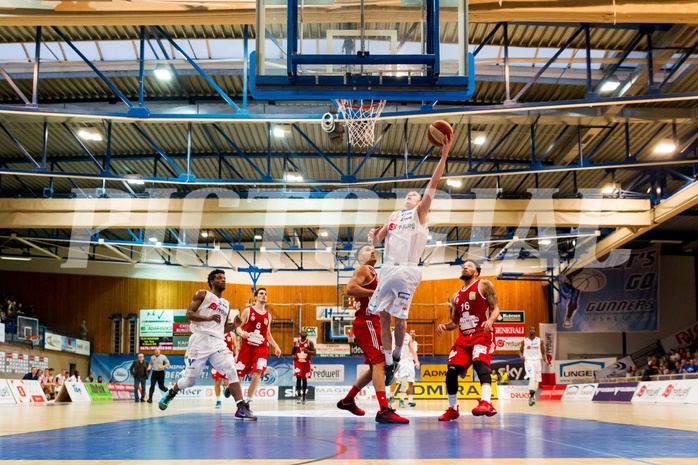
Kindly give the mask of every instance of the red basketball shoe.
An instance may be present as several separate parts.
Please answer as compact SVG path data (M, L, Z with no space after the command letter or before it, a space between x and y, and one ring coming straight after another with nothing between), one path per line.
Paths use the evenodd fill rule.
M458 406L454 407L456 408L450 407L437 419L440 421L445 421L456 420L460 416L458 408Z
M345 402L345 399L341 399L337 404L337 407L342 410L346 410L357 416L365 416L365 411L357 406L354 400L350 402Z
M375 421L379 423L409 423L409 419L400 416L396 413L394 409L388 408L384 408L379 411L376 415Z
M481 416L485 415L489 417L497 414L496 410L491 403L480 399L478 406L473 409L472 412L473 416Z

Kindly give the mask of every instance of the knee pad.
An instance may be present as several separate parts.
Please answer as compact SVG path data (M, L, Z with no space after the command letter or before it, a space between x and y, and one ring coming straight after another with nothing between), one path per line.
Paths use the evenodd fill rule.
M479 360L473 361L473 368L478 375L481 384L491 384L491 369L483 362Z
M461 368L457 366L453 365L449 365L447 370L445 383L447 388L447 393L454 396L458 391L458 378L461 372Z

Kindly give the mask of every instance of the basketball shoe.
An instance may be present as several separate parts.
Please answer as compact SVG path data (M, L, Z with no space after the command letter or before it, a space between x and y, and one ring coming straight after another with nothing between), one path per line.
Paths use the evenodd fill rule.
M230 398L231 394L229 387L226 387L223 393L225 398Z
M385 366L385 386L389 386L393 383L395 379L395 375L397 371L399 366L400 360L399 358L394 358L393 364Z
M176 397L177 393L177 392L173 391L173 389L170 389L167 393L160 401L158 405L161 411L162 410L166 410L170 402Z
M409 419L400 416L396 413L394 409L388 408L382 408L376 415L375 421L379 423L409 423Z
M399 407L401 408L405 408L405 404L403 399L402 398L399 402Z
M353 399L349 402L345 402L345 399L341 399L337 404L337 407L342 410L346 410L357 416L365 416L365 411L357 406Z
M530 396L528 402L528 404L529 406L533 406L535 403L535 398L532 396Z
M254 415L250 409L249 404L243 401L237 403L238 408L234 416L239 419L244 420L256 421L258 417L254 416Z
M219 400L217 400L215 404L215 409L220 409L221 407L221 401Z
M458 406L454 407L456 408L450 407L437 419L440 421L445 421L456 420L460 415Z
M496 410L491 403L480 399L478 406L473 409L472 412L473 416L481 416L485 415L489 417L497 414Z

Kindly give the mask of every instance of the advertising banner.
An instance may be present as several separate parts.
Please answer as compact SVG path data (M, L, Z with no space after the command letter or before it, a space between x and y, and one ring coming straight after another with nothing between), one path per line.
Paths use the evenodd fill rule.
M542 323L540 325L540 338L545 344L546 356L551 365L542 364L542 385L552 385L556 384L555 370L554 366L557 342L557 328L556 324Z
M316 382L324 382L340 384L345 384L345 366L341 364L316 364L311 364L312 374L312 380Z
M37 403L46 402L45 396L38 380L27 380L9 379L8 383L16 402L20 404Z
M529 397L529 391L527 386L521 385L497 385L498 397L499 400L519 400L528 401Z
M576 382L576 380L589 378L594 379L598 379L598 373L607 366L616 362L615 358L600 358L598 359L572 360L563 360L555 361L553 365L555 369L556 378L557 382L567 384Z
M135 399L134 390L133 384L111 383L107 383L107 387L114 401L127 400L133 401Z
M664 393L669 383L668 381L658 381L656 382L640 382L634 395L631 402L636 403L652 403L657 402L661 394Z
M66 381L63 385L58 397L57 400L62 401L66 401L60 398L64 390L69 395L70 401L77 403L90 402L91 400L88 390L82 382L72 382Z
M525 313L526 312L522 311L500 310L500 313L495 323L525 323Z
M565 392L562 397L561 401L591 401L593 398L596 391L597 383L590 383L586 384L573 384L567 385Z
M106 384L100 383L84 383L84 385L90 398L91 398L92 402L112 402L113 400L109 390Z
M668 382L666 386L657 398L657 403L688 403L691 398L691 392L698 390L698 380L673 380Z
M46 330L44 338L44 348L50 350L58 351L62 351L63 343L63 336L56 334Z
M656 245L651 247L632 251L628 261L620 265L607 268L586 268L574 270L560 277L561 288L560 299L557 310L558 331L567 332L613 332L658 331L658 310L657 293L659 278L658 270L660 251L660 246Z
M0 342L4 343L5 341L5 325L4 323L0 323Z
M295 385L292 386L280 386L278 389L278 400L296 400L296 389ZM306 392L306 400L315 400L315 386L308 385Z
M316 344L316 355L319 357L342 357L350 355L350 344Z
M547 385L541 387L541 391L538 398L539 401L561 401L567 387L566 385Z
M439 383L431 382L416 382L413 386L413 395L415 399L447 399L447 393L445 385L443 381ZM481 386L479 382L460 382L458 389L458 399L477 399L481 398ZM496 384L492 384L492 398L497 399L497 388Z
M496 341L496 351L519 351L522 342L526 336L526 325L522 323L496 323L494 326L495 337Z
M627 356L605 367L597 373L597 379L601 380L603 379L625 377L627 374L628 368L634 366L633 360L631 356Z
M16 402L12 393L12 389L8 383L8 380L0 379L0 404L15 404Z
M85 355L90 355L90 343L91 342L80 339L76 339L75 342L76 348L75 352L78 354Z
M631 402L638 385L638 382L624 382L626 383L599 384L596 390L596 392L592 400L596 402L598 401L615 402Z
M697 322L689 326L662 339L661 338L661 343L665 351L682 347L692 342L693 339L698 338L698 322Z

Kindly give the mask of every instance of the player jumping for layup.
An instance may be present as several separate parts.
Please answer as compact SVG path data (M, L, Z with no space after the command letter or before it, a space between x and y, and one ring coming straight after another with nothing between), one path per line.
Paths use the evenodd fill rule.
M391 325L391 315L395 317L395 341L403 341L405 335L408 315L414 293L422 278L422 274L418 264L425 247L428 235L427 216L439 182L444 172L448 153L453 141L452 132L443 145L441 157L423 196L415 191L408 192L405 199L405 209L393 212L381 228L374 228L369 232L368 239L375 247L385 239L385 247L379 285L368 304L368 313L381 316L382 340L384 344L389 344L392 339L390 331ZM386 358L386 385L392 384L395 372L401 356L403 344L397 344L395 348L383 346L383 351Z

